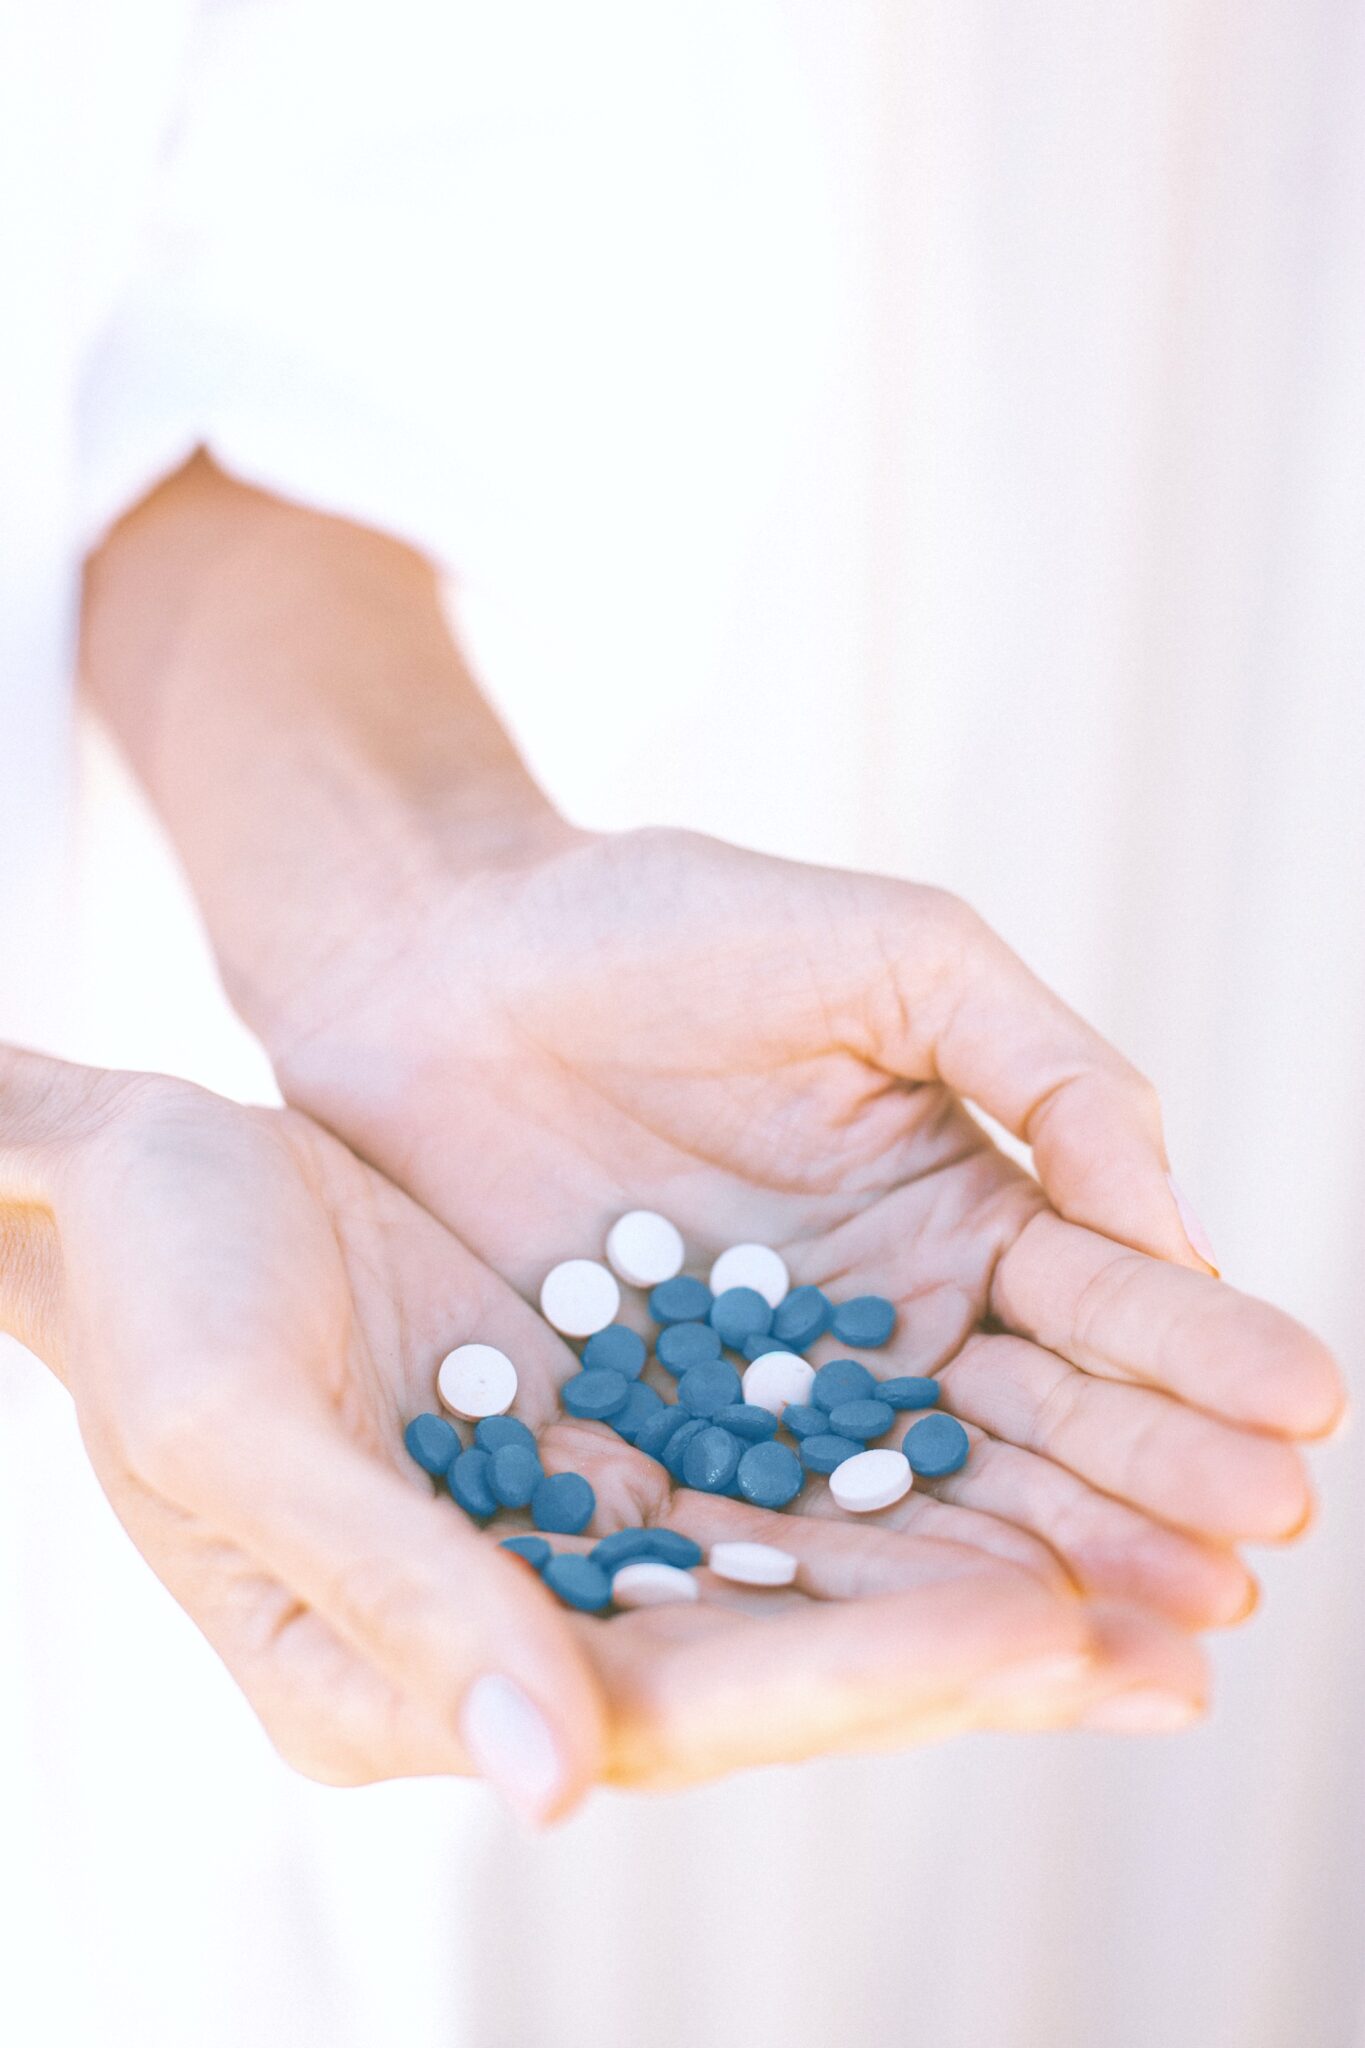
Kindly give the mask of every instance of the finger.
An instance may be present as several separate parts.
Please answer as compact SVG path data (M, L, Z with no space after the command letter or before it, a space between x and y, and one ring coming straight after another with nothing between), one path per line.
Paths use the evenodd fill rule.
M1003 1255L993 1275L990 1309L1000 1321L1089 1373L1155 1385L1230 1422L1302 1439L1321 1436L1335 1427L1343 1412L1344 1392L1335 1361L1322 1343L1289 1316L1204 1275L1178 1271L1043 1213L1033 1218Z
M1207 1660L1199 1646L1169 1622L1140 1607L1114 1602L1095 1602L1086 1609L1092 1633L1092 1655L1088 1668L1073 1674L1061 1672L1032 1692L1023 1686L994 1711L990 1726L1024 1731L1072 1728L1127 1735L1173 1733L1189 1727L1207 1712L1209 1683Z

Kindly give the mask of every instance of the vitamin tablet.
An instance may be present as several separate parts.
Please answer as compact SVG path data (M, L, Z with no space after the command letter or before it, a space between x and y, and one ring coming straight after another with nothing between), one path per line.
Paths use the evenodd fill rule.
M700 1588L693 1575L672 1565L653 1560L642 1560L624 1565L611 1579L611 1597L614 1605L627 1610L693 1602L699 1598Z
M842 1435L827 1433L807 1436L800 1441L798 1451L801 1464L806 1471L819 1474L829 1474L849 1458L859 1454L860 1446L857 1441Z
M488 1344L470 1343L457 1347L445 1356L438 1370L437 1388L442 1404L456 1416L473 1421L504 1413L514 1402L518 1383L515 1367L503 1352Z
M521 1558L539 1573L553 1556L552 1546L542 1537L533 1535L519 1535L501 1540L500 1547Z
M822 1366L815 1374L810 1398L812 1402L827 1412L837 1405L871 1397L875 1392L877 1381L866 1367L851 1359L836 1359Z
M768 1441L777 1434L779 1419L766 1408L741 1402L716 1411L712 1418L713 1422L746 1442Z
M694 1437L686 1447L682 1461L683 1481L689 1488L710 1493L724 1493L735 1480L744 1446L727 1431L711 1423Z
M519 1444L538 1454L536 1438L524 1422L508 1414L482 1419L474 1430L474 1445L491 1453L509 1444Z
M486 1520L496 1512L498 1504L490 1489L489 1476L492 1460L488 1452L475 1448L471 1448L462 1453L447 1470L446 1483L453 1498L464 1511L477 1519Z
M714 1295L720 1295L727 1291L742 1288L758 1291L771 1309L776 1309L789 1292L790 1282L786 1264L778 1252L763 1245L747 1243L732 1247L721 1254L712 1266L708 1281Z
M761 1587L782 1587L794 1582L798 1568L796 1558L777 1547L755 1542L731 1541L712 1545L707 1560L709 1567L718 1577L739 1584Z
M741 1457L736 1476L736 1483L741 1495L755 1505L772 1509L784 1508L800 1493L805 1476L796 1454L787 1446L774 1442L752 1445Z
M657 1461L662 1461L666 1447L672 1437L690 1418L687 1411L675 1405L664 1404L660 1411L648 1419L638 1430L635 1441L635 1447Z
M804 1360L791 1353L776 1352L766 1354L746 1367L742 1380L744 1403L761 1407L779 1417L789 1405L806 1403L815 1377L814 1369Z
M683 1569L689 1569L702 1561L702 1548L692 1539L666 1527L640 1527L615 1532L599 1540L589 1555L610 1573L624 1564L646 1558L668 1563Z
M516 1443L506 1443L489 1455L491 1460L487 1473L488 1486L497 1504L508 1509L521 1509L529 1506L538 1483L544 1475L539 1456L535 1450Z
M572 1259L555 1266L545 1278L540 1292L540 1307L545 1320L561 1334L575 1338L588 1338L615 1321L620 1305L620 1290L614 1275L601 1263L585 1259Z
M637 1332L620 1323L613 1323L591 1335L581 1355L583 1366L588 1369L609 1369L628 1379L637 1379L643 1370L647 1357L647 1347L644 1340Z
M741 1398L741 1380L736 1370L722 1359L689 1368L678 1382L678 1403L692 1414L709 1417L721 1408L739 1402Z
M536 1486L531 1502L532 1517L538 1529L554 1533L577 1534L585 1528L591 1519L596 1503L594 1491L586 1479L575 1472L544 1476Z
M875 1398L867 1398L838 1403L828 1413L829 1428L834 1434L865 1442L871 1441L886 1434L894 1421L894 1413L889 1404Z
M578 1418L600 1420L610 1417L623 1407L628 1396L630 1383L617 1373L605 1370L581 1371L566 1382L561 1389L561 1401L568 1413Z
M839 1507L850 1513L870 1513L895 1504L912 1489L914 1475L906 1458L901 1452L884 1448L860 1451L836 1467L829 1479L831 1496Z
M936 1478L950 1475L965 1465L971 1444L966 1431L956 1418L942 1413L936 1413L922 1418L907 1431L902 1443L902 1450L916 1475Z
M606 1574L587 1557L573 1553L564 1553L552 1557L542 1573L544 1582L564 1604L584 1612L600 1612L610 1603L611 1585Z
M834 1307L831 1325L832 1333L839 1342L860 1349L880 1348L888 1342L895 1328L896 1312L894 1304L887 1298L875 1295L865 1295Z
M673 1479L679 1484L683 1484L683 1461L687 1447L698 1434L709 1426L707 1419L699 1417L690 1417L670 1438L662 1455L662 1462Z
M649 1309L656 1322L665 1325L684 1321L705 1320L713 1303L711 1291L701 1280L681 1275L655 1286L649 1297Z
M747 1337L766 1334L770 1330L773 1311L763 1295L753 1288L736 1287L727 1290L713 1300L708 1320L724 1344L732 1349L741 1349Z
M939 1384L935 1378L915 1376L900 1376L876 1383L876 1397L898 1411L932 1407L937 1404L940 1394Z
M707 1322L688 1321L671 1324L660 1332L655 1349L659 1363L675 1376L680 1375L690 1367L719 1359L722 1351L721 1337Z
M685 1247L680 1233L668 1219L652 1211L636 1210L623 1215L612 1227L607 1237L605 1250L608 1263L621 1280L634 1287L651 1288L680 1274L685 1260Z
M450 1422L437 1414L423 1414L413 1419L404 1430L404 1442L409 1454L422 1469L434 1478L442 1478L455 1458L460 1455L462 1447L458 1434Z
M809 1348L829 1327L833 1311L828 1299L820 1288L808 1285L797 1288L785 1297L775 1311L772 1333L791 1350L801 1352Z
M799 1439L829 1433L829 1418L827 1412L813 1403L790 1403L783 1411L781 1421L790 1433Z
M651 1387L639 1381L629 1381L626 1402L609 1417L610 1426L627 1442L634 1443L643 1424L663 1410L665 1405L660 1395Z

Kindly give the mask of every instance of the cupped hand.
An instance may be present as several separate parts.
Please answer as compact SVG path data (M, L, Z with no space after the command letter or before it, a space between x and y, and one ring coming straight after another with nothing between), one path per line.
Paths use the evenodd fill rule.
M1256 1591L1234 1545L1292 1536L1310 1515L1310 1494L1294 1442L1331 1428L1343 1398L1331 1356L1290 1318L1221 1284L1188 1243L1170 1181L1154 1091L955 899L907 883L780 862L687 834L654 830L604 839L570 833L533 858L484 867L340 950L275 1055L285 1092L410 1192L531 1299L553 1262L600 1251L607 1225L626 1207L657 1207L680 1225L699 1270L729 1242L758 1239L782 1250L796 1282L893 1295L901 1311L893 1346L868 1361L876 1371L932 1373L975 1439L968 1467L878 1518L885 1527L999 1556L1026 1536L1090 1595L1141 1605L1186 1627L1230 1623L1251 1610ZM966 1106L970 1101L1031 1145L1037 1181L1004 1156ZM812 1483L801 1504L814 1519L832 1514L825 1483Z

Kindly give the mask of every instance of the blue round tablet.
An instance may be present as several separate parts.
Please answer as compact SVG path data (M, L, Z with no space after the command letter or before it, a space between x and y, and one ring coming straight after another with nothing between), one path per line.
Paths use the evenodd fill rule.
M859 1455L859 1443L845 1436L832 1434L806 1436L799 1445L800 1462L809 1473L828 1474L848 1458Z
M708 1493L723 1493L736 1477L743 1447L728 1431L710 1424L688 1442L683 1458L683 1479L688 1487Z
M413 1460L433 1478L442 1478L462 1450L461 1440L452 1424L442 1416L430 1413L416 1416L404 1430L404 1444Z
M724 1406L741 1403L742 1389L739 1374L726 1362L719 1360L689 1368L678 1382L678 1400L680 1405L696 1415L709 1417Z
M471 1448L462 1453L447 1470L446 1483L452 1496L459 1506L476 1519L486 1520L496 1512L498 1504L490 1488L489 1479L492 1457L486 1450Z
M674 1432L664 1451L662 1461L675 1482L683 1484L683 1459L688 1445L696 1435L709 1426L705 1418L693 1417Z
M692 1320L704 1320L708 1315L713 1299L710 1289L701 1281L684 1274L655 1286L648 1298L649 1310L655 1321L663 1325Z
M613 1371L599 1369L582 1371L570 1378L561 1389L562 1404L570 1414L581 1419L608 1419L626 1403L630 1383Z
M895 1410L902 1411L933 1407L938 1403L940 1391L938 1381L932 1377L901 1376L877 1382L876 1398L885 1402Z
M827 1412L841 1403L873 1397L876 1387L875 1378L865 1366L851 1359L836 1359L819 1368L815 1375L810 1397L811 1402Z
M829 1420L826 1410L811 1403L788 1403L783 1411L782 1422L789 1432L800 1439L829 1432Z
M574 1472L543 1476L536 1486L531 1502L532 1517L538 1529L554 1533L579 1534L591 1519L596 1504L594 1491L586 1479Z
M553 1557L543 1570L543 1581L564 1604L584 1612L600 1612L610 1603L610 1581L606 1573L588 1557L573 1553L563 1553Z
M726 1290L712 1302L709 1314L710 1324L728 1348L742 1350L745 1338L767 1334L772 1327L773 1310L763 1296L754 1288L737 1287Z
M626 1401L621 1408L609 1417L610 1425L626 1441L634 1443L640 1429L646 1421L664 1409L665 1404L655 1389L639 1381L631 1381Z
M628 1563L646 1560L668 1563L682 1569L691 1569L701 1562L703 1553L700 1546L691 1539L668 1528L639 1527L615 1532L599 1540L588 1555L611 1574Z
M500 1506L510 1509L521 1509L530 1505L536 1486L544 1475L538 1452L519 1443L507 1443L490 1454L491 1461L487 1476L489 1489Z
M941 1412L925 1416L908 1429L902 1441L901 1448L915 1474L927 1478L946 1477L962 1468L968 1458L970 1441L966 1431L957 1419Z
M665 1369L677 1377L693 1366L719 1360L722 1350L721 1339L715 1330L706 1322L681 1322L669 1326L661 1331L656 1344L656 1356Z
M674 1404L662 1404L660 1411L649 1418L638 1430L635 1439L635 1447L657 1461L662 1462L666 1448L672 1436L691 1419L687 1411Z
M745 1337L739 1349L749 1363L771 1351L790 1351L792 1347L784 1343L773 1333Z
M519 1444L532 1451L537 1451L536 1438L527 1425L509 1414L481 1419L475 1427L474 1436L475 1445L491 1454L507 1445Z
M833 1312L831 1327L833 1335L839 1342L860 1349L876 1349L886 1344L892 1335L896 1321L896 1306L887 1298L875 1295L864 1295L838 1305Z
M829 1300L820 1288L807 1285L792 1290L779 1305L774 1314L773 1335L787 1349L798 1352L804 1351L828 1330L833 1311Z
M828 1413L828 1427L835 1434L866 1443L882 1436L891 1428L895 1414L888 1403L870 1397L836 1404Z
M509 1551L521 1558L539 1573L553 1556L552 1546L542 1537L535 1535L519 1535L501 1540L500 1547Z
M589 1337L582 1354L582 1364L587 1370L608 1369L627 1379L637 1379L643 1370L647 1356L647 1347L643 1338L623 1324L611 1324Z
M726 1429L733 1435L748 1443L765 1441L777 1436L778 1420L770 1411L755 1404L741 1402L718 1409L711 1419L716 1424Z
M787 1446L774 1442L752 1445L741 1457L736 1478L740 1494L755 1505L772 1509L785 1508L800 1492L805 1478L797 1454Z

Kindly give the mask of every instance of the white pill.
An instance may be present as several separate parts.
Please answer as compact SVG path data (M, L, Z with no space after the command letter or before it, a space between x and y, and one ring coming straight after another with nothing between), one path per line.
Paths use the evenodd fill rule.
M837 1505L850 1513L868 1513L890 1506L904 1497L912 1488L914 1475L908 1461L900 1451L878 1448L859 1453L840 1464L829 1477L830 1491Z
M606 1241L606 1257L614 1272L630 1286L650 1288L680 1274L685 1262L685 1248L680 1232L668 1219L655 1212L640 1210L626 1213L612 1226Z
M612 1577L612 1600L616 1606L627 1609L651 1607L697 1601L701 1590L692 1572L657 1561L639 1561L622 1567Z
M448 1410L462 1419L475 1420L504 1414L511 1408L517 1391L518 1377L511 1360L500 1350L488 1344L471 1343L454 1348L443 1360L438 1370L437 1383L439 1398Z
M806 1403L816 1374L814 1368L804 1359L792 1353L773 1351L765 1353L748 1365L742 1376L742 1396L745 1403L762 1407L780 1418L788 1403Z
M791 1286L786 1264L776 1250L757 1244L741 1244L728 1249L717 1258L710 1271L709 1284L714 1295L719 1295L731 1288L746 1287L757 1291L774 1310L783 1301Z
M710 1568L717 1576L735 1583L759 1587L782 1587L793 1583L797 1570L796 1558L777 1547L755 1542L733 1541L714 1544L710 1550L707 1561Z
M583 1338L593 1335L614 1321L620 1306L620 1291L616 1279L604 1265L592 1260L576 1259L563 1262L552 1269L543 1283L540 1295L540 1307L545 1319L557 1330L568 1337Z

